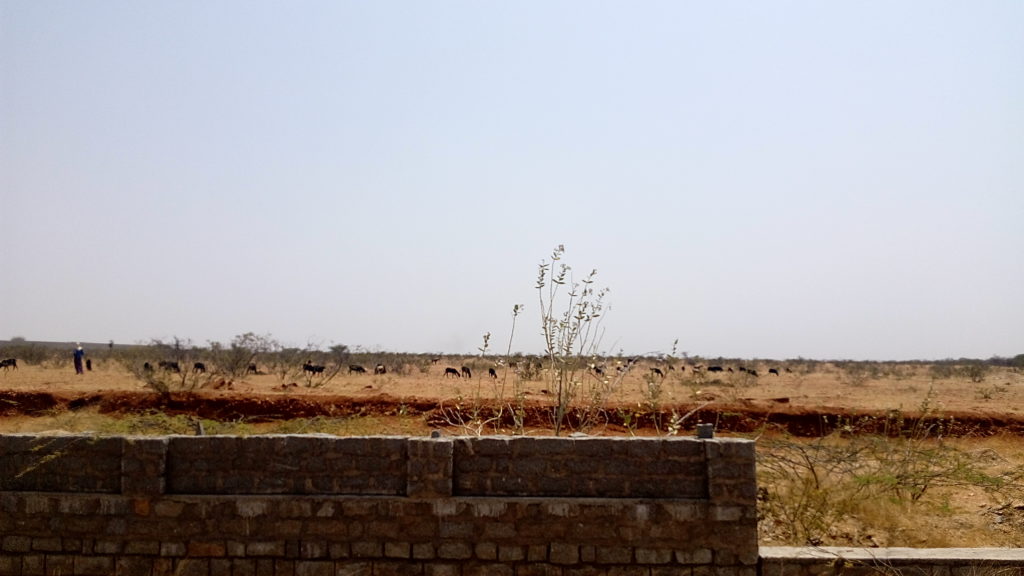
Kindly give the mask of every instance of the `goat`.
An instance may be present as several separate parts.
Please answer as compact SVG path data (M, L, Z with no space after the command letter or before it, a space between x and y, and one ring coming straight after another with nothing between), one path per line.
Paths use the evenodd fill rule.
M779 370L776 368L773 368L769 369L769 374L773 374L777 376L779 376Z
M195 362L193 366L193 373L202 374L206 373L206 365L202 362Z
M0 366L6 371L11 368L18 369L17 360L14 358L8 358L0 361Z
M362 374L367 372L365 368L363 366L359 365L351 364L353 365L349 365L349 373L360 373Z
M153 372L153 368L151 364L148 362L143 363L143 368L142 368L144 372L149 373Z
M374 369L374 374L377 375L383 375L387 373L386 367L382 364L377 364Z
M709 366L707 369L708 372L722 372L724 369L720 366Z
M254 363L250 363L247 368L247 374L259 374L259 372L256 364Z
M472 377L470 369L466 366L462 366L461 368L461 372L463 377L471 378Z
M302 366L304 373L308 372L310 375L314 375L323 373L326 367L322 365L315 365L308 361Z
M662 378L664 378L664 374L662 370L660 368L656 367L652 367L651 366L650 371L652 374Z
M180 373L181 371L179 363L176 361L158 361L158 366L167 372Z
M494 368L490 368L489 367L488 372L489 377L497 379L497 374L495 369Z
M460 371L452 367L446 367L444 376L447 377L461 377Z

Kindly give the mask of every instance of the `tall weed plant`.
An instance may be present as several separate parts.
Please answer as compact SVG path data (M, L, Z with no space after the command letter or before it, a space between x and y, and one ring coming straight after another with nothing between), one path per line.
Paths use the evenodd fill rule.
M608 289L595 287L597 269L593 270L579 281L574 279L572 267L562 260L566 251L562 244L552 251L550 262L545 260L538 265L537 289L542 333L544 339L545 377L556 400L551 419L555 435L559 435L567 425L585 427L593 424L602 411L603 398L608 394L608 381L594 376L589 369L597 355L603 332L602 323Z

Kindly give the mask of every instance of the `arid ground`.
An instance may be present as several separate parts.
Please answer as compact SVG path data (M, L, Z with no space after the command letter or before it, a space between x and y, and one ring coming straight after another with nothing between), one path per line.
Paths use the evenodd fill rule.
M479 358L446 358L388 367L387 374L349 373L347 367L333 376L309 377L297 369L282 376L262 373L233 378L212 372L172 377L186 386L162 395L113 360L95 362L92 370L78 377L70 365L21 365L16 369L0 370L0 432L134 434L202 433L303 433L424 435L438 429L449 434L550 434L558 389L545 371L526 381L499 364L494 378L488 376L489 365ZM722 363L722 372L694 372L692 365L671 368L653 360L643 360L621 372L615 360L606 363L604 376L585 371L570 408L566 432L606 435L692 435L698 422L714 423L717 434L759 438L759 455L769 439L814 443L857 436L923 434L1003 469L1024 466L1024 374L1018 369L990 366L978 374L957 366L910 363L834 363L828 362L748 363L758 376L739 370L739 363ZM1024 488L996 497L976 485L938 487L940 478L930 481L937 486L917 502L884 498L852 508L809 542L830 545L944 547L955 546L1024 546ZM802 544L778 518L765 517L759 525L763 544ZM445 376L446 367L472 366L472 378Z
M603 376L583 372L574 406L600 405L600 417L590 419L587 434L658 433L647 429L660 422L652 416L659 413L670 420L674 410L681 431L692 430L698 421L713 422L720 433L750 433L760 429L810 437L829 433L837 426L855 426L871 433L885 426L891 434L894 421L924 415L942 422L946 436L1024 435L1024 372L995 366L971 379L954 369L939 370L928 364L853 364L814 362L778 368L779 375L768 373L775 365L750 365L758 377L725 364L721 372L694 373L693 367L671 369L652 361L641 361L623 373L611 365ZM260 422L316 417L416 415L435 428L455 423L444 417L452 408L471 409L478 406L517 405L524 408L528 427L535 430L550 426L550 408L557 399L557 387L543 371L536 379L524 380L499 365L494 379L477 362L471 378L445 376L445 367L465 364L457 358L426 365L393 367L385 374L339 372L331 378L256 374L233 378L211 374L184 376L169 396L161 395L116 363L100 363L80 377L70 366L25 366L0 372L0 431L35 430L47 425L44 417L70 411L95 412L115 416L158 410L171 414L188 414L209 420ZM663 379L650 368L662 369Z

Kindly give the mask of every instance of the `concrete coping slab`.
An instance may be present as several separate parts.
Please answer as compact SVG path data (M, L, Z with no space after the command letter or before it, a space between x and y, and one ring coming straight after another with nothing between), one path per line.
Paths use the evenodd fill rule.
M817 563L823 560L832 560L839 558L852 561L869 562L880 562L896 564L926 562L930 564L962 564L997 563L1001 565L1024 565L1024 548L899 548L821 547L761 546L759 552L761 558L768 561L781 560L796 563Z

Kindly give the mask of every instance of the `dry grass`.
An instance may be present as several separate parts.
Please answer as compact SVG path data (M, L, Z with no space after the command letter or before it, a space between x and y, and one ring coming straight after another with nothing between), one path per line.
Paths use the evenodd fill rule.
M720 401L768 404L785 397L788 407L845 410L886 410L913 411L931 393L934 411L943 412L969 411L1024 416L1024 373L1004 368L993 368L981 383L962 376L936 379L928 365L903 365L897 373L887 372L876 378L864 378L852 383L844 370L831 363L817 363L811 372L795 371L778 376L768 375L768 368L777 363L746 363L762 375L756 378L737 372L695 377L691 369L670 371L662 364L648 361L637 363L621 380L614 371L623 361L615 358L606 361L609 375L604 380L615 384L608 397L609 402L633 405L650 401L651 367L661 366L667 376L660 383L659 404L668 405L709 398ZM399 397L446 399L470 396L478 391L490 396L502 378L509 378L508 391L516 374L498 365L499 381L488 379L486 369L494 363L467 356L442 359L438 364L425 367L405 367L400 375L394 368L384 376L342 373L321 387L305 387L301 381L294 381L298 386L282 390L282 379L273 375L250 375L232 380L234 392L247 394L298 395L338 394L358 397L384 393ZM109 361L96 363L92 372L77 377L70 365L59 367L22 366L19 370L0 371L0 390L27 390L85 394L98 391L145 390L145 386L118 364ZM545 380L527 380L519 383L529 399L542 399L552 397ZM474 366L472 379L443 377L445 366ZM213 394L212 386L222 378L211 374L203 378L201 388ZM586 374L585 380L600 383L597 376Z
M639 363L617 382L608 399L624 406L642 406L655 401L663 407L697 400L769 405L785 397L787 408L826 408L849 411L888 410L912 412L927 398L934 413L959 412L1018 415L1024 410L1024 374L1007 369L992 369L981 383L964 376L940 376L927 365L894 365L881 372L852 370L837 363L815 363L812 369L795 368L778 376L766 374L770 363L745 363L762 374L758 379L736 372L695 377L692 372L669 371L664 364L648 361ZM850 501L814 542L825 545L940 547L956 546L983 547L1024 546L1024 504L1019 491L995 496L976 486L930 488L918 501L874 495ZM321 387L283 386L281 378L271 375L253 375L232 380L231 390L212 388L221 378L213 374L202 389L205 394L296 396L331 394L359 397L387 394L399 399L413 397L451 400L493 394L498 383L486 377L489 361L468 357L443 359L437 365L404 367L380 376L342 373ZM104 434L194 434L190 417L151 413L127 417L101 414L93 408L33 415L0 417L0 432L42 433L58 431ZM0 390L47 391L73 396L93 394L103 391L146 391L145 386L114 362L95 362L93 371L77 377L70 366L45 367L23 365L16 371L0 371ZM207 434L299 433L428 435L430 428L422 417L374 415L344 418L310 418L267 423L202 421ZM945 446L974 456L992 475L1024 465L1024 442L1017 436L945 439ZM806 544L788 538L786 530L762 521L762 544ZM518 382L528 399L543 400L550 397L542 380ZM473 379L443 377L445 366L473 366ZM662 367L667 375L653 387L649 367ZM837 437L827 440L838 445L849 440ZM617 359L608 359L607 368L614 371ZM499 376L515 377L499 366ZM759 442L759 451L768 450L767 442Z

